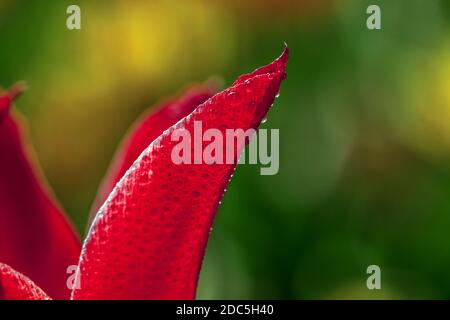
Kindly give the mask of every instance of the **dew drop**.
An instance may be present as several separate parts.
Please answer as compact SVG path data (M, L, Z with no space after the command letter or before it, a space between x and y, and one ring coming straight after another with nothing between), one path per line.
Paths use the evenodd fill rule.
M267 122L267 118L263 118L261 122L263 124Z

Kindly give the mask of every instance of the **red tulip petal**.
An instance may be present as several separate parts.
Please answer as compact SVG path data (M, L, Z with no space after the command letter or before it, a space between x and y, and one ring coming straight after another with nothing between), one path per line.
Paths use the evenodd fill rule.
M233 86L237 85L238 84L243 83L247 80L259 75L275 73L280 70L284 68L285 68L286 65L288 60L288 50L289 52L287 45L286 46L284 52L274 61L270 64L259 68L252 72L248 74L241 75L233 84Z
M46 293L41 289L33 282L25 276L11 268L11 267L0 262L0 300L50 300Z
M11 102L11 97L10 99L9 95L3 95L5 96L0 96L0 121L2 121L9 111L10 106Z
M186 129L193 135L195 121L202 121L203 129L216 128L224 132L226 128L235 129L257 128L274 100L281 82L285 77L285 65L277 62L278 67L268 66L271 72L247 77L245 81L217 94L198 107L188 116L167 130L146 149L119 182L97 214L83 247L79 265L80 288L73 290L72 299L194 299L200 268L212 224L222 196L235 168L236 164L183 164L175 165L171 159L171 153L177 142L171 139L171 133L178 129ZM281 59L287 61L287 49ZM243 149L241 144L235 150Z
M68 299L71 291L67 288L66 282L69 275L65 272L69 265L76 265L80 254L81 246L72 228L66 220L60 208L53 202L47 187L42 182L42 176L35 173L35 168L29 159L29 154L23 144L24 140L14 117L6 112L0 121L0 260L34 279L38 285L56 299ZM13 96L9 93L0 98L1 102L9 104L4 108L9 109Z
M129 134L124 140L119 148L97 196L91 213L90 221L92 221L101 205L106 199L113 189L116 184L142 152L147 146L167 129L193 111L199 105L205 101L213 95L216 89L211 85L191 87L183 95L178 98L167 101L160 105L153 108L150 112L143 115L132 127Z

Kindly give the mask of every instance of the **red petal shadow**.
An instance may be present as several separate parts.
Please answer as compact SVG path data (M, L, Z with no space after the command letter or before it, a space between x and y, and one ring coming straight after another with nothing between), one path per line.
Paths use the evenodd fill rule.
M273 102L285 75L285 64L287 60L287 49L281 57L263 70L270 70L262 74L259 69L254 74L246 75L244 81L239 81L232 87L219 93L196 108L192 113L165 132L147 148L119 182L97 214L83 246L79 267L80 288L73 290L72 299L194 299L199 273L211 227L221 199L235 168L236 164L174 164L171 159L171 152L178 141L171 141L171 133L178 129L186 129L193 135L195 121L202 121L203 129L217 128L223 132L226 128L235 129L257 128ZM237 150L243 149L244 144L233 147Z
M78 239L72 228L66 220L60 208L54 202L41 174L36 174L36 170L30 159L28 150L24 145L24 139L15 118L9 114L10 103L14 96L8 93L0 98L0 108L5 107L3 116L0 120L0 260L32 278L41 287L53 297L57 299L67 299L70 295L70 291L65 284L69 275L65 272L69 265L76 265L81 247Z
M25 276L11 268L11 267L0 262L0 300L50 300L50 299L45 292L29 279Z

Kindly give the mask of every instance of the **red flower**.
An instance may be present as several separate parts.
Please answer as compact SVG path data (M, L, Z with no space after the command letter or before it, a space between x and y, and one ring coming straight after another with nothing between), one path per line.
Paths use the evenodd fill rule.
M285 74L288 52L287 47L282 55L272 63L240 78L228 89L213 95L211 87L203 86L190 89L179 99L169 101L140 121L121 147L93 206L93 212L97 212L81 251L78 239L59 206L55 204L42 178L36 175L29 153L23 146L23 139L15 117L9 113L11 102L20 91L14 88L0 98L0 263L0 282L0 299L49 299L47 295L57 299L91 299L194 299L200 269L211 227L221 199L238 161L228 164L175 164L170 157L175 144L170 135L179 128L194 133L194 122L201 121L204 129L216 128L222 132L228 128L245 130L258 127L274 100ZM72 292L68 288L68 267L76 265L77 273ZM244 145L242 141L232 145L236 161ZM34 283L21 273L33 279Z
M7 113L12 100L16 95L16 90L12 89L0 99L3 111L0 120L0 262L6 263L35 280L37 284L43 288L53 297L60 299L69 297L66 285L67 274L66 270L68 266L76 264L79 256L80 246L78 238L64 216L59 206L54 202L46 185L42 183L43 179L36 172L34 164L30 160L30 154L22 142L23 138L20 132L16 119Z

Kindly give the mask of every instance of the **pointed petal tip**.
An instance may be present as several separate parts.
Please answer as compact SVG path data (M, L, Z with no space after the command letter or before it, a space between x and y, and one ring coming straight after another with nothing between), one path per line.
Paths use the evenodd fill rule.
M286 66L289 56L289 48L286 42L284 42L284 49L282 53L278 59L276 60L280 62L285 66Z
M286 77L285 69L289 58L289 50L288 46L286 42L284 42L284 49L281 55L275 60L273 64L277 65L278 69L279 72L283 72L283 76L282 79L285 79Z
M25 82L21 81L13 85L10 89L5 92L0 94L0 121L8 114L10 109L11 109L12 102L20 96L27 88L27 86Z
M16 99L28 89L28 86L26 82L24 81L20 81L16 83L8 90L8 94L11 100L12 101L14 101Z
M285 71L289 56L289 50L287 45L285 42L285 47L282 53L279 57L269 64L259 68L250 73L242 75L233 83L233 86L243 82L254 77L259 76L265 74L270 74L274 75L276 74L281 75L281 80L284 80L286 77Z

